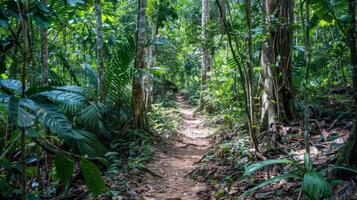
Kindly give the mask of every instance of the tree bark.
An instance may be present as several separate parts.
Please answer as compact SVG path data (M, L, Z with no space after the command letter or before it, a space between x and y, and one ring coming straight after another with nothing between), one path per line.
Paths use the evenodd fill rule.
M26 85L26 81L28 65L29 53L28 31L28 19L27 15L28 9L28 2L27 0L23 0L22 3L23 6L22 9L19 3L20 2L16 2L20 15L20 21L22 29L23 35L23 65L21 71L21 80L22 88L21 97L25 99ZM21 176L22 192L22 199L25 200L27 199L27 186L26 165L26 143L25 139L26 135L26 131L25 128L20 128L21 132L20 142L21 148L21 159L20 157L21 172L22 178Z
M205 98L207 87L207 73L210 68L209 64L210 64L208 41L207 24L209 20L209 1L207 0L202 0L202 16L201 20L202 34L202 56L201 77L201 84L200 105L200 110L203 110L205 107L206 101L205 103Z
M40 28L41 49L40 59L41 61L41 71L42 85L44 86L48 86L49 83L48 78L48 44L47 29L43 28ZM43 4L46 5L47 5L48 1L46 0L42 0Z
M137 20L136 43L136 53L135 64L136 72L133 78L132 94L133 114L133 128L140 129L144 129L144 90L142 82L143 82L143 70L145 67L145 39L146 33L145 35L146 17L146 0L138 0L138 11Z
M104 102L105 100L105 79L104 70L105 72L104 65L104 56L103 39L102 20L102 16L101 18L102 13L101 4L101 0L97 0L95 1L96 19L96 23L97 39L96 43L97 49L97 58L98 78L98 94L99 102Z
M292 73L291 66L292 52L293 34L293 30L292 26L294 21L294 14L293 12L294 4L293 0L280 0L279 11L280 26L277 31L275 47L277 57L280 57L279 65L277 67L277 80L279 107L279 116L283 117L289 120L293 120L295 115L295 106L292 82Z
M148 74L147 79L147 84L149 84L145 87L148 89L148 94L144 95L145 105L145 109L146 111L150 111L151 110L151 106L153 99L153 94L152 90L153 86L153 75L149 74L151 75ZM152 28L151 35L151 39L153 42L156 38L159 32L158 15L158 10L159 8L157 6L156 11L156 12L153 17L152 15L151 22L151 30ZM153 68L155 63L156 57L155 58L156 50L156 45L152 43L148 49L148 66L147 64L148 69Z
M261 99L262 110L261 113L261 125L262 123L261 129L264 130L268 129L270 125L275 123L276 119L276 104L273 102L276 102L276 93L274 81L275 74L273 68L275 64L275 56L274 45L275 33L272 26L271 22L270 17L275 12L278 7L278 4L276 0L264 0L265 24L265 30L268 35L268 38L263 44L261 56L261 68L262 66L261 75L261 83L263 87L263 93Z
M247 64L248 68L248 85L247 83L249 105L250 115L249 114L250 119L250 123L249 130L253 143L255 150L259 152L258 145L258 141L257 136L258 132L256 120L256 115L255 96L253 88L254 88L254 79L253 58L253 53L252 32L251 11L251 2L250 0L246 0L246 9L247 21L248 39L247 44L248 42L248 60Z
M305 31L304 35L305 37L304 43L305 47L305 65L306 73L305 71L304 98L304 133L305 149L306 153L310 154L310 142L309 144L310 136L310 126L309 119L310 115L309 110L309 101L307 89L307 86L309 78L310 58L310 0L306 0L305 5L306 3L305 14L305 25L304 23Z

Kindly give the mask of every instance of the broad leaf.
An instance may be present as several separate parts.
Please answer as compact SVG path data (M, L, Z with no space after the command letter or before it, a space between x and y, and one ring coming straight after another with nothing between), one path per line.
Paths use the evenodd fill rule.
M281 181L282 180L290 178L299 179L299 177L297 175L293 174L282 174L282 175L271 178L261 183L245 192L238 198L240 199L244 199L244 197L245 197L256 191L261 188L269 184Z
M12 79L0 79L0 86L7 90L14 91L18 93L19 94L23 93L22 92L22 85L20 81Z
M73 160L66 156L62 154L56 154L54 158L54 162L56 167L56 171L57 175L61 180L64 185L67 185L70 180L71 177L73 172Z
M80 168L85 180L85 183L91 192L96 196L100 195L104 190L105 186L104 181L100 173L100 171L98 167L96 165L89 161L85 159L81 159L80 162Z
M320 173L312 172L309 172L305 173L304 178L302 184L303 191L310 200L318 200L326 198L331 196L333 192L332 193L332 189L330 185Z
M279 160L267 160L255 163L251 165L246 167L243 175L245 176L249 176L250 175L256 171L262 168L270 165L281 164L289 164L293 163L292 161L285 159L281 159Z

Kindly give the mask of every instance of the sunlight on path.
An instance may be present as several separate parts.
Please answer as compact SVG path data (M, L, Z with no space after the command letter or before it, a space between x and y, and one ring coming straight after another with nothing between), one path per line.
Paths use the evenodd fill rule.
M194 164L202 158L210 147L209 137L212 132L210 128L203 126L204 120L202 116L193 116L194 109L185 99L183 95L177 93L177 102L182 119L182 123L178 131L178 137L173 141L173 145L164 150L158 150L156 153L156 160L147 166L149 169L163 176L160 178L153 178L147 181L147 187L152 189L143 193L142 195L144 200L191 200L206 199L209 192L208 188L202 183L196 183L187 176L194 168Z

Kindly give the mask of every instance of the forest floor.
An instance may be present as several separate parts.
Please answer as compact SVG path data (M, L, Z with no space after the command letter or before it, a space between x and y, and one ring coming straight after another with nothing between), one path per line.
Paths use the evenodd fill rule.
M179 128L177 136L169 140L170 145L155 150L154 160L146 166L149 170L158 174L158 176L145 180L144 189L141 194L144 200L186 200L205 199L209 192L207 187L205 184L193 181L188 174L195 168L195 164L200 161L203 156L207 153L211 146L209 137L213 130L209 127L204 126L205 117L194 114L195 108L191 106L182 94L177 94L176 97L179 111L182 118L182 122Z

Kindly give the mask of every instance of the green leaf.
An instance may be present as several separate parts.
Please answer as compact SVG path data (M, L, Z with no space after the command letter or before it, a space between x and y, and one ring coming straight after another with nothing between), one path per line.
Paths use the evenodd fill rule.
M26 135L33 138L37 138L39 135L39 134L36 130L32 128L28 128L27 130L26 128Z
M336 170L342 170L352 172L357 174L357 170L355 169L350 168L346 167L338 166L334 166L327 169Z
M238 198L240 199L244 199L244 197L245 197L256 191L261 188L269 184L281 181L282 180L290 178L299 179L299 177L297 175L288 173L290 174L283 174L269 179L261 183L245 192Z
M40 1L36 2L35 3L36 7L43 12L47 13L51 12L50 11L46 5Z
M304 155L304 163L306 171L310 172L311 170L312 172L312 163L309 153L305 152Z
M37 25L42 28L47 29L50 27L50 22L48 20L41 16L37 15L33 17L35 18L34 19Z
M100 173L100 171L98 167L93 163L85 159L81 159L80 162L80 168L83 174L85 181L86 184L90 191L96 196L100 195L104 190L105 186L104 181Z
M38 120L46 126L50 128L50 130L56 133L61 136L66 137L74 137L77 135L73 135L72 130L72 124L64 114L60 112L58 108L56 106L49 104L38 104L39 108L36 113Z
M56 171L57 175L61 180L64 185L67 185L70 180L71 177L73 172L73 160L72 160L68 157L62 154L58 154L60 153L56 154L54 158L54 162L56 167Z
M83 0L67 0L68 4L72 6L77 6L77 4L85 4Z
M0 26L4 28L5 29L7 29L9 25L8 21L6 20L0 19Z
M14 91L18 93L19 94L23 93L22 92L22 85L20 81L13 79L0 79L0 86L5 89L10 91Z
M331 196L333 192L330 185L320 173L312 172L309 172L305 173L304 178L302 183L302 187L303 191L310 200L318 200L326 198Z
M262 168L270 165L281 164L289 164L294 163L290 160L284 159L280 159L278 160L267 160L255 163L245 168L244 176L248 176L255 172L256 171Z
M10 96L9 100L8 101L8 112L9 122L15 125L17 125L18 113L18 109L20 100L19 98L14 96Z

